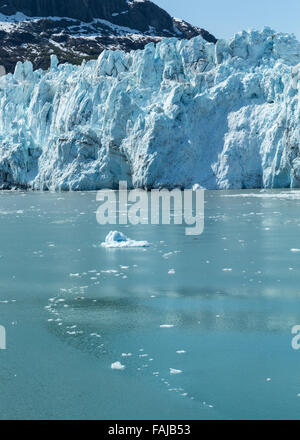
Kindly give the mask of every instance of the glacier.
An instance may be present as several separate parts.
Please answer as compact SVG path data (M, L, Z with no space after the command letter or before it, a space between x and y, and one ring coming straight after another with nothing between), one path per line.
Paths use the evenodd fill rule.
M130 188L191 188L222 189L300 187L300 111L299 100L300 78L300 44L293 35L277 33L268 27L260 31L242 31L229 40L220 40L215 44L206 42L200 35L190 40L165 39L156 45L151 43L142 50L128 52L105 50L97 60L85 62L80 66L59 63L55 55L51 56L51 67L48 71L34 70L30 62L18 63L14 73L0 77L0 187L42 190L95 190L105 188L117 188L119 181L127 181Z

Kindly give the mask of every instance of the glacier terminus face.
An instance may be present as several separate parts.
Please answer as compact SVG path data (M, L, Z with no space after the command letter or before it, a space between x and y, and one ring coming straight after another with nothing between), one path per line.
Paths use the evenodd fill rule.
M215 44L207 42L200 36L190 40L166 39L156 45L150 43L145 49L129 52L105 50L97 60L84 63L80 67L67 64L59 65L56 56L52 56L50 70L34 70L30 62L18 63L14 73L0 77L0 188L19 187L44 190L93 190L117 187L120 180L128 182L129 187L146 188L191 188L195 185L209 189L220 189L300 187L300 114L299 99L300 77L300 44L293 35L283 34L266 28L262 31L241 32L229 41L220 40Z

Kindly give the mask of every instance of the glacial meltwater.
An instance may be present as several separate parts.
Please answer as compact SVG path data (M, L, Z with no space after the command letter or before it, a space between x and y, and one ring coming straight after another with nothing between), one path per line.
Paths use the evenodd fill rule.
M300 323L300 191L294 190L205 191L205 229L201 236L185 236L185 225L100 226L96 220L96 193L64 193L0 192L0 325L6 330L6 350L0 348L0 419L273 419L300 419L300 351L292 349L292 328ZM111 230L118 230L133 240L149 242L150 246L137 248L107 248L100 245Z

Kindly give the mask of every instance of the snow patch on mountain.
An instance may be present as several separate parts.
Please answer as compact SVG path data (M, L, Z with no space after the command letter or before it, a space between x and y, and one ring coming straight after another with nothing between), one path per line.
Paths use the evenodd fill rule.
M80 65L83 60L94 60L106 49L115 49L127 51L141 49L151 42L156 43L166 37L175 37L183 39L189 39L199 35L210 42L216 42L216 38L207 31L183 21L176 21L165 11L149 0L144 1L108 0L70 0L45 2L41 0L0 0L0 37L1 41L0 54L1 63L7 71L12 73L18 61L31 61L35 69L39 68L48 69L50 54L58 55L61 63L68 62L72 64Z
M129 186L151 188L190 188L195 185L211 189L300 187L299 121L300 45L293 35L283 34L266 28L262 31L241 32L229 41L220 40L215 44L205 42L200 36L190 40L165 39L157 45L149 44L145 49L127 53L120 51L104 51L96 61L90 61L78 67L68 64L58 65L56 57L52 57L51 69L34 71L30 62L18 63L15 73L0 78L0 181L2 188L19 186L37 189L87 190L118 187L119 180L127 180Z
M143 33L139 31L125 26L120 26L103 19L95 18L90 23L84 22L79 22L75 19L67 17L62 17L48 16L47 20L59 22L63 22L65 21L70 22L70 26L67 27L68 30L83 38L86 36L82 32L89 28L92 33L96 36L100 36L101 35L94 26L98 24L102 24L112 29L116 35L139 34ZM44 19L43 17L29 17L19 12L11 16L6 16L0 13L0 30L5 30L6 32L10 32L15 31L19 27L19 23L30 22L37 22ZM76 23L76 26L73 24Z

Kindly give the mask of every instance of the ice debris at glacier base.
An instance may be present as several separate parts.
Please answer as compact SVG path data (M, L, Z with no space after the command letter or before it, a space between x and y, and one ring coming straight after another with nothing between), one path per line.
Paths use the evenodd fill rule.
M155 46L151 44L144 49L127 53L119 51L104 51L97 60L75 66L68 64L58 65L56 57L52 56L51 68L45 72L41 70L34 71L30 62L18 63L14 73L0 78L0 184L2 188L20 187L57 190L87 190L117 187L120 180L127 180L129 186L148 188L191 188L195 185L210 189L300 187L300 156L299 152L300 126L299 88L300 80L300 44L293 35L283 34L266 28L262 31L241 32L229 41L219 40L216 45L205 42L200 36L188 41L173 38L164 40Z
M110 231L108 235L106 237L105 242L101 243L102 248L103 247L110 248L119 248L138 247L149 247L149 243L146 241L137 241L129 239L126 235L121 232L117 231Z

